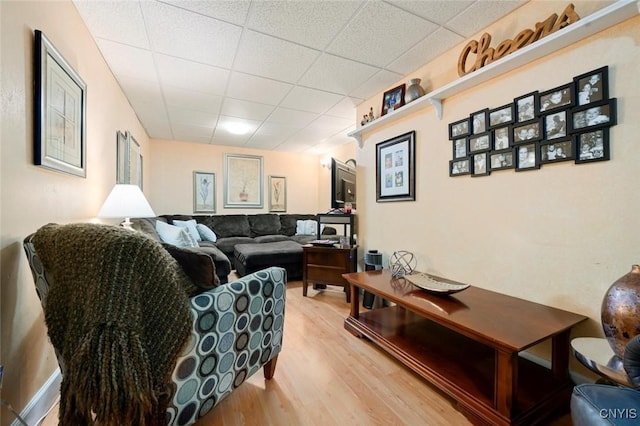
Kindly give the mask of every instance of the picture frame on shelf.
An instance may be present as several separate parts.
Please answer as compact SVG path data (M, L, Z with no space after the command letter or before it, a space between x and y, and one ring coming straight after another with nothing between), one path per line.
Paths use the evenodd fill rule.
M468 154L468 139L465 137L461 137L452 141L453 149L453 159L465 158Z
M415 131L406 133L376 144L376 202L409 201L415 201Z
M126 134L121 131L117 131L117 145L116 149L117 153L117 161L116 184L125 184L129 182L128 173L128 157L129 153L127 137Z
M491 132L484 132L486 133L470 136L468 139L468 149L469 153L476 153L484 151L487 151L491 149Z
M514 169L514 149L512 148L489 153L489 163L490 171L494 171L510 169Z
M404 98L406 87L404 83L400 85L389 90L384 92L383 96L381 116L383 116L399 108L405 104Z
M597 102L603 101L609 98L608 75L608 66L602 67L574 77L574 88L576 95L576 106L582 106Z
M540 162L541 164L565 161L574 159L574 144L573 139L569 138L560 140L546 141L540 143Z
M35 165L77 176L86 178L86 96L87 86L81 77L71 66L41 30L35 30L34 63L34 149L33 153Z
M263 208L263 156L234 154L224 153L224 208Z
M592 103L582 107L573 109L571 114L570 127L570 132L572 133L612 126L616 124L617 118L616 110L617 102L617 98L612 98L600 102Z
M287 208L287 196L286 177L282 176L275 176L271 175L268 177L269 193L269 201L268 208L269 212L286 212Z
M211 214L216 213L216 201L215 197L216 191L216 176L214 172L193 171L193 213L204 213Z
M549 140L566 137L568 133L567 116L567 109L554 112L550 113L544 116L544 139Z
M539 154L536 143L533 143L527 143L520 145L515 148L516 153L515 160L515 171L522 171L540 169Z
M483 133L487 131L488 113L489 109L483 109L483 110L472 113L470 117L471 125L471 134L475 135Z
M568 108L574 105L575 101L575 86L573 83L569 83L544 92L540 92L539 96L540 98L540 106L539 113L553 111L560 108Z
M514 103L510 103L494 109L489 110L488 114L489 118L489 123L488 128L491 129L513 123L514 119Z
M575 159L575 164L601 161L606 161L610 159L609 138L609 128L602 128L577 134L574 135Z
M487 152L480 152L482 153L472 154L472 171L471 176L473 177L486 176L490 174L490 169L488 161L488 157L489 153Z
M542 119L535 119L524 123L521 123L512 127L513 141L513 145L518 144L530 142L535 141L542 139L543 133Z
M449 176L459 176L466 175L470 174L470 160L469 157L457 160L450 160L449 165Z
M509 125L492 129L492 133L493 145L493 150L497 151L509 148L513 145L513 134Z
M470 135L470 121L469 117L463 119L449 124L449 139L452 140L461 137Z
M533 120L536 116L537 111L539 111L539 91L534 91L516 98L514 100L514 123L521 123Z

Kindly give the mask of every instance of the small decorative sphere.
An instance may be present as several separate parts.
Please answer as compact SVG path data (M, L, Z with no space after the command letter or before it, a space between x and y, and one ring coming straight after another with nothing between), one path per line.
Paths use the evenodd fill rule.
M391 270L392 276L397 278L402 277L413 272L417 265L417 261L414 254L408 251L400 250L402 251L396 251L390 256L389 261L389 266Z

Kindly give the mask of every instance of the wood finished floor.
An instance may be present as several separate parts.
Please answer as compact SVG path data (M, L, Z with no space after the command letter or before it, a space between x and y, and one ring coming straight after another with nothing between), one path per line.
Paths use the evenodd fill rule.
M279 357L274 378L270 381L265 381L261 370L256 373L198 422L197 426L232 425L400 425L459 426L472 424L456 408L453 401L366 340L356 338L344 329L343 322L350 310L341 288L335 287L322 291L309 290L308 297L303 297L301 281L293 281L288 284L283 349ZM549 426L571 426L571 420L568 412L550 422ZM56 426L57 410L53 409L41 426Z

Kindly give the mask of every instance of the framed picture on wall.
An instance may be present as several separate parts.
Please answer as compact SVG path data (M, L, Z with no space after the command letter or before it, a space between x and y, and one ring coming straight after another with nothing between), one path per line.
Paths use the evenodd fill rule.
M383 95L383 99L381 115L382 116L399 108L404 105L404 97L406 88L406 84L402 84L392 89L387 91Z
M128 183L128 143L126 134L120 131L117 131L117 164L116 183L120 184L124 184Z
M457 160L451 160L449 163L449 176L457 176L466 175L470 174L470 159L468 158Z
M493 136L493 149L497 151L498 150L506 149L512 146L512 134L510 126L504 126L502 127L495 128L492 130Z
M469 117L449 124L449 139L452 140L461 137L469 135L470 133Z
M544 139L548 140L566 137L567 135L567 110L563 110L557 112L551 113L545 116L544 117Z
M51 169L86 178L86 85L80 76L69 64L46 36L39 30L35 30L34 65L34 78L35 82L34 101L34 164Z
M224 156L224 208L263 208L263 156L232 154L225 153Z
M376 144L376 202L403 201L415 201L415 131L412 131L393 138Z
M514 115L515 122L520 123L528 121L534 119L538 110L539 112L539 93L536 91L532 92L514 99L514 108L515 110Z
M488 108L471 114L470 118L471 122L471 127L472 125L471 131L473 135L484 133L487 129L487 124Z
M468 144L470 153L475 153L483 151L488 151L491 147L491 135L488 131L486 133L475 135L469 138Z
M540 112L545 112L554 110L560 108L567 108L573 105L575 96L574 93L574 84L570 83L565 85L540 93Z
M489 175L490 169L488 163L488 152L481 152L483 153L474 154L472 157L472 177L484 176Z
M268 208L270 212L286 212L287 206L287 196L286 177L280 176L269 176L268 180L269 190L269 201Z
M609 98L608 77L608 66L606 66L574 77L575 88L578 106L587 105L591 103L602 101Z
M216 211L215 193L216 189L216 182L215 173L210 172L194 171L193 174L193 198L194 202L193 213L215 213Z
M528 170L539 169L540 167L539 159L537 150L536 143L530 143L521 145L516 148L517 152L515 167L515 171L523 171Z
M542 131L542 120L538 119L536 120L532 120L526 123L521 124L513 126L513 143L516 144L540 140L543 134Z
M462 158L467 156L468 149L467 138L462 137L462 138L455 139L453 142L453 158L455 159Z
M514 168L514 149L507 149L497 152L491 152L489 155L489 166L491 171L494 171Z
M570 130L572 133L589 129L591 130L599 128L608 127L612 126L616 124L616 98L612 98L604 101L590 104L585 107L575 108L572 112L572 119L570 122Z
M574 159L573 141L570 139L561 139L563 140L550 141L546 141L540 144L540 164L564 161Z
M129 150L128 151L128 175L129 179L128 183L131 184L138 185L142 190L143 186L142 178L143 176L141 147L137 141L130 132L126 132Z
M578 134L574 136L575 141L574 144L576 152L575 157L575 163L583 163L609 160L610 156L609 151L609 128L604 128L598 130L590 131Z
M512 103L490 110L488 114L489 116L489 124L488 128L493 128L501 126L512 123L514 120L514 107L513 103Z

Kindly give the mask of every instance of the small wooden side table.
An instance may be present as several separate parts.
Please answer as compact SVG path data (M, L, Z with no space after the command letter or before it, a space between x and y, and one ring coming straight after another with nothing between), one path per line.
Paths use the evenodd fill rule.
M303 296L307 296L307 291L308 283L323 284L341 286L345 288L347 302L350 302L350 286L348 281L342 278L342 274L347 273L356 272L357 268L357 246L345 248L305 245L303 248Z

